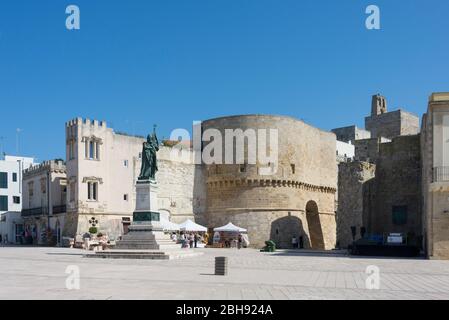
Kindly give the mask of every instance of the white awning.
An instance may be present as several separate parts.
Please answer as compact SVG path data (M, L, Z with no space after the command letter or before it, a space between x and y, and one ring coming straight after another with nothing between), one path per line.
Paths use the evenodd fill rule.
M214 231L223 232L247 232L247 230L243 228L236 226L230 222L226 225L221 227L215 228L214 227Z
M161 219L160 223L163 229L163 230L168 231L178 231L180 230L180 226L177 224L164 219Z
M179 225L180 229L180 230L184 231L201 232L207 232L207 228L198 224L197 224L189 219L183 223Z

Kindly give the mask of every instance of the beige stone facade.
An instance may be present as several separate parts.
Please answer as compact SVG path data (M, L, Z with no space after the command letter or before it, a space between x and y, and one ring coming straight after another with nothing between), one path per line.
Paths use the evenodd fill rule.
M259 247L263 246L265 241L272 239L281 247L290 247L292 236L302 239L305 248L330 249L334 248L336 239L335 206L337 178L336 157L336 139L333 133L322 131L293 118L279 116L245 115L219 118L205 121L202 125L202 130L215 129L221 132L224 138L226 129L256 130L263 129L275 129L278 133L278 160L276 172L270 175L261 175L262 164L217 164L206 165L207 197L206 214L208 226L215 227L231 222L242 227L247 228L252 245Z
M66 212L66 167L63 161L46 161L41 164L35 165L23 171L23 201L22 216L24 223L24 229L29 231L34 239L34 244L45 245L51 244L58 245L62 245L62 229L64 228Z
M422 177L423 193L423 231L425 235L425 243L427 256L432 259L449 259L449 147L449 93L433 93L430 98L427 113L424 115L422 123L422 134L421 139L423 171Z
M106 233L113 237L117 237L124 233L124 226L132 220L132 214L135 208L135 184L140 170L142 145L144 138L117 133L104 122L94 121L78 118L66 123L67 159L67 178L68 182L67 201L67 215L64 234L68 236L87 233L90 227L92 218L98 221L99 231ZM191 163L179 161L171 156L172 148L162 146L158 154L158 162L159 170L156 177L159 182L159 199L158 208L162 216L174 222L181 223L187 219L202 218L205 206L204 191L202 187L201 168ZM190 149L184 152L191 153Z

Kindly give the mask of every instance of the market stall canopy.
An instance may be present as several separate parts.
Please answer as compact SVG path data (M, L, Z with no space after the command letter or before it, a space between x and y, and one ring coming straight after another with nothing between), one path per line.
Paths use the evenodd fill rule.
M214 227L214 231L223 232L247 232L247 230L243 228L236 226L230 222L226 225L221 227L215 228Z
M163 230L168 231L179 231L180 229L180 225L177 224L169 221L170 220L161 219L160 223L163 229Z
M207 232L207 228L198 224L197 224L189 219L183 223L179 225L180 229L180 230L184 231L201 232Z

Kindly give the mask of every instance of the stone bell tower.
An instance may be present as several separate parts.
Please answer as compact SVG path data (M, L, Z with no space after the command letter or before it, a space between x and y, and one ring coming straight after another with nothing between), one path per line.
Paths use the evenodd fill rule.
M385 97L378 94L372 96L372 103L371 116L374 116L382 114L387 113L387 104L386 99Z

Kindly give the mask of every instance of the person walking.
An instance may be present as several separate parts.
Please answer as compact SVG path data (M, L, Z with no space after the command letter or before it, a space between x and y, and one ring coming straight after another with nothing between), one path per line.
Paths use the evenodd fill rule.
M186 247L186 237L184 233L181 233L180 239L182 246L182 248Z
M189 240L190 248L193 248L194 238L193 234L191 233L189 237Z
M199 238L198 234L195 233L194 236L194 247L197 248L198 238Z
M242 246L243 238L241 234L239 234L238 237L238 249L241 249Z
M296 249L298 248L298 242L296 236L293 236L291 241L292 245L293 248Z

